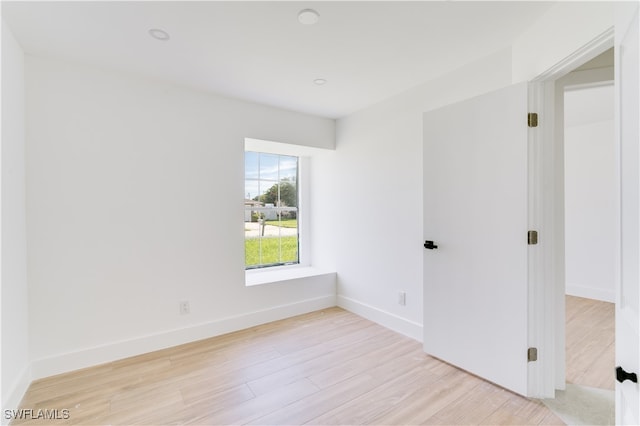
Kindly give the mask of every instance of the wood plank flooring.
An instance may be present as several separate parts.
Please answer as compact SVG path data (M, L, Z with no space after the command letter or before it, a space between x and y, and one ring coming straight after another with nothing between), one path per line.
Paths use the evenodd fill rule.
M277 425L312 424L428 424L432 425L471 424L564 424L539 401L523 398L424 354L419 343L339 308L331 308L221 336L36 381L30 387L21 404L22 409L58 411L60 419L14 420L11 424L103 424L115 425L144 424L163 425L262 424ZM585 360L589 350L575 355L575 380L587 380L594 362ZM577 323L582 307L575 307L567 317ZM574 336L582 349L590 338ZM600 308L592 307L588 316L599 314ZM605 375L597 375L596 380L605 381Z
M611 390L615 389L614 371L615 367L615 304L571 296L566 296L566 379L568 383Z

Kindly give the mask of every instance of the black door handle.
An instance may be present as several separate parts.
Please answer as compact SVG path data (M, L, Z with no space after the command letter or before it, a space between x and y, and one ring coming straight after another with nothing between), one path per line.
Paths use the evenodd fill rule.
M433 249L437 249L438 247L439 246L435 245L433 241L427 240L426 240L424 244L424 248L432 250Z
M622 383L626 380L629 380L635 383L638 383L637 374L635 373L629 373L624 370L621 366L617 366L619 367L616 367L616 378L618 382Z

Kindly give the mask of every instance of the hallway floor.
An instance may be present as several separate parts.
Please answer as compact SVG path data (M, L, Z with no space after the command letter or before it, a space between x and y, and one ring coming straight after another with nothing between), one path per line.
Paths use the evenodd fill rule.
M566 371L567 387L565 391L557 391L555 400L543 400L544 404L566 423L573 425L615 425L614 367L615 363L615 305L611 303L566 295Z

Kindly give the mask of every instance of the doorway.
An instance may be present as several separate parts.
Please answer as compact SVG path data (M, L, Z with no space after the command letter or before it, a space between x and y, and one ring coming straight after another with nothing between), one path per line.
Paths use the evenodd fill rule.
M566 387L560 385L555 404L565 404L564 410L576 416L565 415L564 420L572 424L613 424L615 420L614 411L614 392L615 304L615 287L617 270L618 220L619 215L615 133L613 49L610 49L555 81L556 123L562 133L558 139L562 141L562 193L564 221L564 307L561 317L565 331L565 353L561 361L564 370L561 378ZM581 410L572 409L577 405Z
M565 264L566 294L608 302L615 302L615 272L616 219L619 215L616 196L616 159L614 115L614 86L613 51L610 49L559 80L556 86L563 96L564 136L564 200L565 222Z
M565 251L565 287L567 303L565 315L566 331L566 383L614 390L613 371L614 367L614 315L617 235L616 223L620 213L617 204L616 161L614 115L614 66L613 49L609 49L559 80L556 89L563 92Z

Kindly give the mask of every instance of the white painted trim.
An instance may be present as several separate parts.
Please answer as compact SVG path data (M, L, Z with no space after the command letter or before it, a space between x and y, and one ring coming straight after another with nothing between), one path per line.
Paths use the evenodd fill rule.
M614 38L614 27L612 26L588 43L552 67L535 78L533 81L538 82L544 82L553 81L563 76L604 52L613 46Z
M389 329L411 338L422 343L423 335L423 328L422 324L417 323L380 309L345 296L337 295L337 306L381 325Z
M608 290L574 284L566 283L566 294L574 296L597 300L606 302L615 303L615 289Z
M20 375L18 380L14 385L8 396L4 395L6 399L2 401L2 420L1 424L5 425L9 423L11 419L5 419L5 410L11 410L18 409L21 401L32 381L32 373L31 368L27 365Z
M318 310L336 306L336 296L331 294L288 304L282 305L192 326L149 335L79 350L33 361L32 366L33 379L36 379L105 363L174 346L212 337Z

